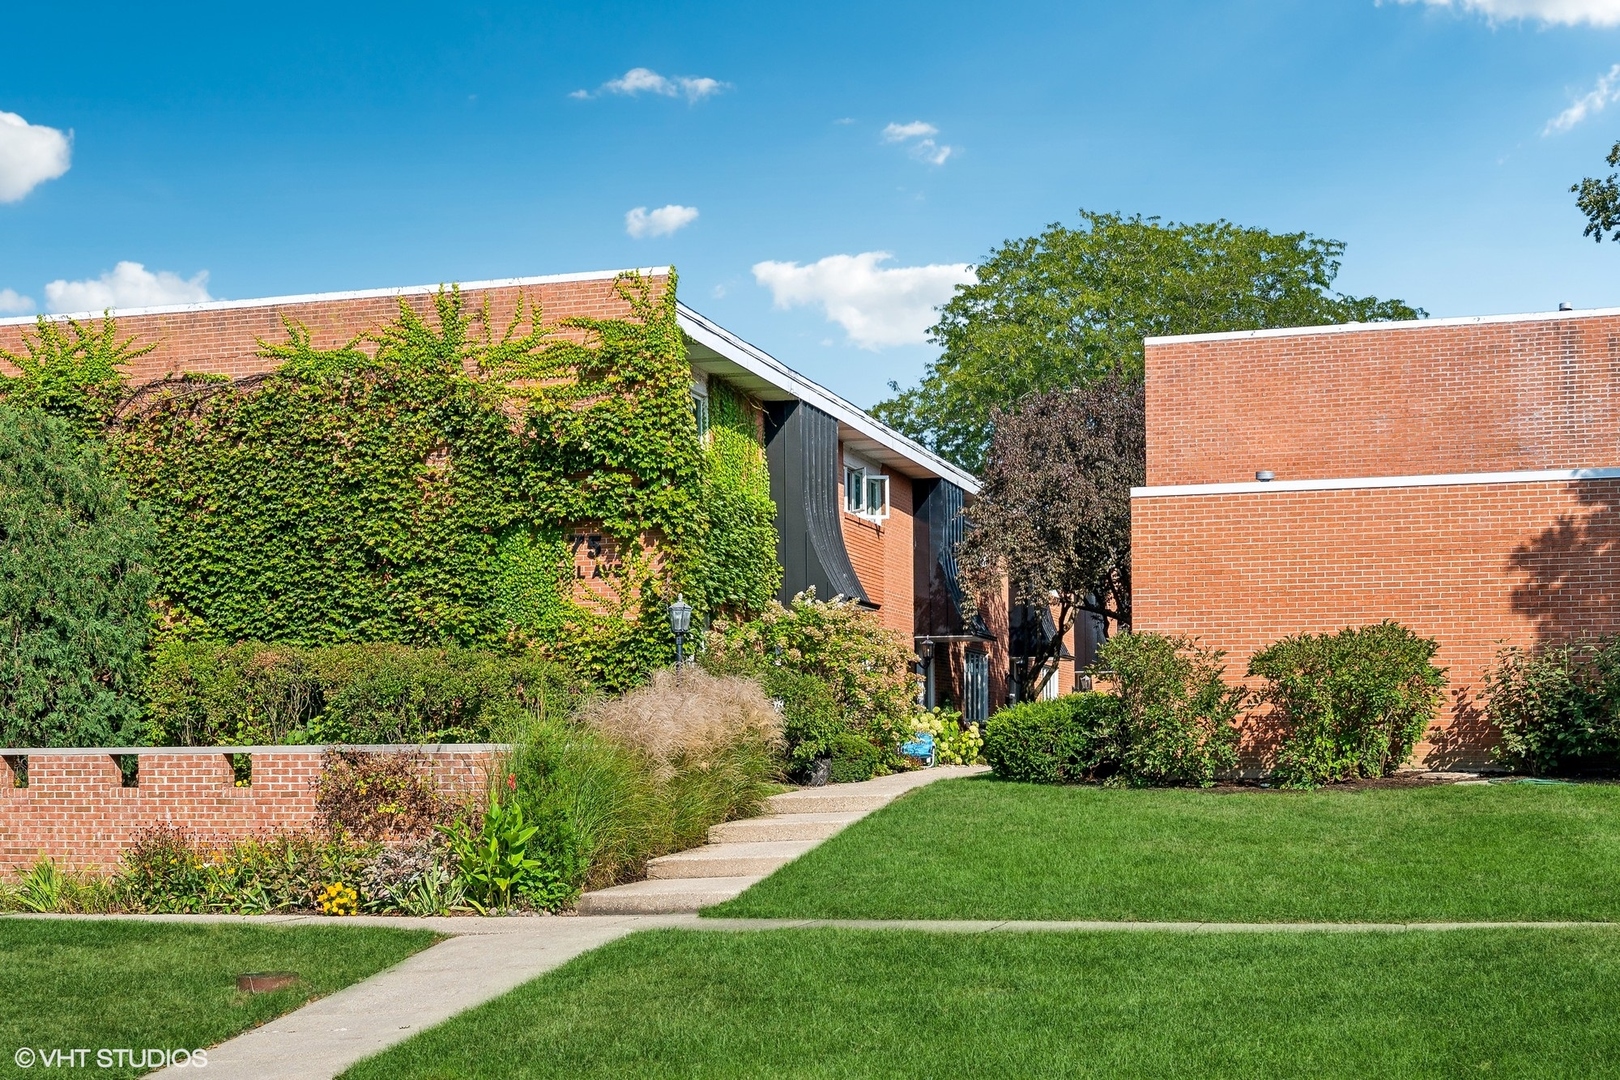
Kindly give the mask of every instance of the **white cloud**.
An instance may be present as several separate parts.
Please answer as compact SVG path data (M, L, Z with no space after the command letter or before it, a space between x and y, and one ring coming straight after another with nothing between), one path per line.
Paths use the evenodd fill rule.
M0 111L0 203L19 201L41 183L61 176L69 169L71 161L71 135L47 126L30 124L21 115Z
M885 142L900 142L919 137L930 137L938 134L938 128L934 125L920 120L904 124L890 122L882 132Z
M1620 64L1616 64L1604 75L1600 77L1592 90L1576 100L1556 117L1548 121L1543 131L1543 135L1566 132L1580 123L1592 113L1602 111L1608 104L1620 99Z
M1453 8L1483 15L1492 22L1531 19L1545 24L1568 25L1587 23L1596 26L1620 26L1620 0L1397 0L1403 4L1422 2L1429 6Z
M698 218L698 208L671 204L650 211L645 207L637 207L625 213L625 224L628 235L637 239L670 235Z
M80 281L55 280L45 285L46 308L53 313L85 311L96 312L108 309L159 306L206 302L211 299L206 287L209 272L203 270L188 280L168 271L149 272L138 262L120 261L113 270L97 278Z
M882 136L885 143L908 143L908 151L913 158L936 166L941 165L957 151L953 146L939 144L934 137L940 133L936 125L919 120L903 124L891 122L883 129Z
M690 102L696 102L730 88L730 84L708 77L679 76L667 77L647 68L638 67L630 70L623 76L606 82L595 92L582 89L571 92L568 97L584 100L606 93L631 96L647 93L670 97L684 97Z
M8 288L0 289L0 315L7 315L28 314L34 311L35 305L32 298L18 294L15 290Z
M772 291L775 308L783 309L812 304L821 305L828 319L841 325L855 345L867 349L927 342L927 330L936 320L934 309L948 300L957 285L974 281L974 272L968 264L934 264L910 267L880 267L893 256L888 252L876 251L852 255L833 255L803 266L794 262L764 261L751 267L757 282Z

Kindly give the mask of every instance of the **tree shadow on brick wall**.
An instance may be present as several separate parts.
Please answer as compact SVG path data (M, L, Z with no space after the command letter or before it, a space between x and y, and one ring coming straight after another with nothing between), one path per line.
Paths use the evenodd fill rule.
M1620 481L1586 481L1577 488L1578 512L1565 515L1511 552L1506 569L1517 580L1510 599L1513 612L1532 626L1536 645L1555 644L1577 638L1620 632ZM1479 688L1452 688L1449 726L1431 729L1429 763L1433 768L1484 764L1480 748L1496 744L1498 732L1485 714Z
M1514 550L1509 560L1509 570L1520 579L1512 594L1513 612L1533 624L1537 645L1620 631L1620 520L1620 481L1604 480L1581 483L1577 492L1582 512L1561 516L1557 522Z

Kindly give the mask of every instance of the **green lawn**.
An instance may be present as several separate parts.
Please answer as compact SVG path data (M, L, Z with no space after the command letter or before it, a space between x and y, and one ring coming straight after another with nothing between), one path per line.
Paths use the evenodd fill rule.
M975 778L930 784L845 830L709 915L757 917L1319 921L1620 920L1620 786L1512 784L1225 794L1191 790L1112 790L1093 787L1046 787Z
M658 931L625 938L349 1070L345 1080L727 1077L1355 1077L1469 1076L1594 1077L1620 1074L1620 934L1609 930L1279 934L930 934L892 931L786 930L749 933Z
M140 1070L95 1068L96 1049L206 1047L390 966L437 940L430 932L335 926L276 927L235 924L187 924L128 921L55 920L0 917L0 968L4 997L0 1009L0 1076L36 1075L46 1066L42 1061L27 1069L16 1068L14 1055L18 1048L91 1050L83 1066L59 1071L107 1077L134 1077ZM288 990L252 995L238 994L234 983L238 974L259 971L298 972L302 983Z

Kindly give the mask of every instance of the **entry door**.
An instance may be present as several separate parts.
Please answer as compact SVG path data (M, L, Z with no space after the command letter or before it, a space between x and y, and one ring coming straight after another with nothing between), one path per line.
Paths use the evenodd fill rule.
M983 723L987 719L989 702L989 657L983 650L972 649L965 653L964 699L963 703L964 719L969 722Z

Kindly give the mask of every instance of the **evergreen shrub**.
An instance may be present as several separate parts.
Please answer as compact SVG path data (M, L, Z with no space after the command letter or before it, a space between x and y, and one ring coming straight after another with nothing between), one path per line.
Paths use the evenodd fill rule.
M153 525L146 511L131 505L128 493L102 443L86 437L70 421L38 409L0 404L0 746L134 745L141 739L139 694L153 587Z

